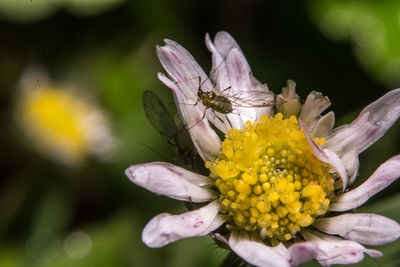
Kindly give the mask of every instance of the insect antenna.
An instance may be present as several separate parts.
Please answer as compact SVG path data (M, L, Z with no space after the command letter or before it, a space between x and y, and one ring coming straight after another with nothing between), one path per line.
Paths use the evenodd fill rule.
M150 150L157 155L167 162L171 161L170 160L154 149L148 145L145 144L138 141L136 143L145 147Z
M203 82L201 82L201 76L197 76L189 78L186 79L186 77L185 77L185 81L189 81L193 79L199 79L199 89L201 89L201 88L204 84L206 82L209 80L212 82L213 86L214 89L215 87L215 83L210 80L210 77L214 75L216 71L220 68L222 64L224 64L228 55L226 55L221 61L214 69L210 71L210 75L207 75L206 73L206 79L203 80ZM184 81L176 81L175 84L177 84L182 82ZM225 88L224 91L226 90Z
M376 258L370 257L377 265L377 266L382 267L382 265Z

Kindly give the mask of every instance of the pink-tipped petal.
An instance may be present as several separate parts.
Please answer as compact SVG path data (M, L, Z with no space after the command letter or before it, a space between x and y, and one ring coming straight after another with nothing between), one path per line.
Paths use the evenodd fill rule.
M224 32L219 32L216 37L219 47L213 44L208 34L206 36L206 45L212 54L213 64L210 75L216 84L215 90L226 95L229 95L231 100L233 100L234 108L233 112L225 116L227 119L225 128L231 129L232 128L239 129L243 128L246 121L258 119L264 114L271 115L271 107L259 108L254 109L250 107L259 105L260 99L256 100L253 95L247 96L246 92L251 91L268 92L267 86L260 83L252 76L250 68L242 52L239 47L230 35ZM237 80L231 78L241 72L244 74L242 81L246 81L247 85L238 84ZM271 98L270 100L266 99L262 101L270 101L273 105L274 99L272 92L269 96L266 92L264 95ZM213 120L210 118L208 119L221 130L226 133L226 130L222 130L218 125L218 120L216 125ZM239 99L248 99L247 103L243 104ZM240 106L248 106L243 108Z
M380 245L392 242L400 237L400 226L396 221L380 215L372 214L345 214L328 218L320 218L312 225L320 230L329 234L339 235L343 237L363 244L372 245Z
M214 183L210 178L194 173L172 164L161 162L154 162L152 163L146 163L134 165L126 169L125 173L128 178L134 183L154 193L167 196L175 199L193 202L205 202L216 198L216 193L212 190L208 188Z
M197 94L200 86L203 91L209 91L213 89L213 85L208 77L189 52L179 44L171 40L166 39L165 41L166 45L161 47L157 46L156 50L160 61L172 80L159 73L158 78L174 92L175 99L179 99L176 104L180 107L181 116L183 114L182 110L188 110L195 109L195 111L191 111L188 113L193 113L199 111L200 119L203 117L205 106L199 101ZM222 121L216 121L216 125L219 129L224 128ZM207 111L207 118L213 123L214 123L213 119ZM187 119L188 114L183 120Z
M350 191L338 196L334 203L330 206L329 210L334 211L344 211L352 209L362 205L364 203L371 197L385 188L398 178L400 177L400 155L397 155L386 161L386 162L379 166L377 170L373 173L371 177L362 184L356 188Z
M212 65L210 73L210 77L215 83L216 87L216 91L220 92L221 91L230 86L230 83L228 77L226 66L226 60L225 62L226 57L220 53L213 43L208 33L207 32L205 40L208 49L212 54Z
M233 49L227 57L226 62L228 73L229 80L232 86L231 90L233 93L246 91L253 90L252 85L250 79L250 75L251 71L250 67L247 62L247 61L241 51L237 49Z
M155 248L164 246L170 243L184 238L198 236L203 236L218 228L218 227L224 223L223 218L218 215L219 201L215 201L202 208L179 215L161 214L153 218L145 227L142 233L142 239L145 244L150 247Z
M230 113L229 118L233 116L240 117L241 124L237 126L241 128L248 120L253 121L260 118L264 114L271 115L271 108L275 103L274 95L269 91L267 86L261 83L252 76L250 67L247 62L242 52L238 49L234 48L229 54L226 59L226 66L231 87L229 93L234 104L236 113L240 114L240 116L231 114Z
M309 261L316 258L319 254L318 247L315 243L307 242L299 242L301 243L296 243L289 247L288 254L289 262L292 266L296 266Z
M342 181L343 185L343 192L347 186L348 180L347 174L344 166L342 162L337 155L333 152L327 149L323 149L316 144L310 133L306 127L306 126L302 120L299 120L299 123L308 141L315 156L320 160L331 165L339 175Z
M231 87L229 90L229 95L241 94L245 93L240 97L246 97L246 91L253 90L252 85L250 79L250 74L251 70L244 56L240 50L236 48L233 48L226 58L226 65L228 77ZM235 110L235 114L229 116L235 124L233 127L238 129L242 128L247 120L253 121L257 118L256 113L254 108L244 108L240 107L240 104L237 104ZM235 99L236 97L231 98Z
M318 254L316 258L321 265L325 266L329 266L335 264L352 264L360 262L364 257L364 252L373 257L379 257L383 255L379 251L367 249L358 243L353 241L343 239L327 235L313 231L306 230L301 233L305 240L311 243L314 243L318 248Z
M196 106L194 103L187 103L191 101L185 97L177 87L178 86L169 79L163 73L158 73L158 78L168 87L173 91L176 103L178 107L181 118L186 128L189 129L189 133L196 149L201 157L204 161L213 160L219 154L221 146L221 140L209 124L207 118L203 118L204 112L204 107L199 102ZM223 125L221 121L218 122Z
M366 149L380 138L393 124L400 117L400 89L394 89L365 108L354 121L350 124L342 126L334 130L327 142L327 147L342 157L348 151L356 150L358 154Z
M187 98L193 101L197 101L197 93L199 85L199 77L202 84L202 89L206 91L210 90L212 88L212 84L205 73L200 66L188 51L176 42L167 39L165 40L166 46L156 46L157 54L161 63L174 83L176 83L178 87L185 96Z
M222 58L226 58L232 49L236 49L240 50L239 46L232 36L228 33L224 31L219 31L215 36L214 40L214 44L216 48L222 57Z
M214 45L210 38L209 34L206 34L206 45L212 54L212 67L210 73L210 77L214 82L215 86L214 90L219 93L225 94L229 94L231 84L229 80L226 65L226 56L223 56ZM207 117L208 117L209 121L215 125L219 130L226 134L228 130L235 128L239 129L243 127L243 124L238 114L231 114L209 113ZM236 110L235 113L239 113Z
M256 266L265 267L286 267L290 266L290 265L286 258L277 252L272 248L258 241L251 240L247 233L242 233L232 232L232 233L229 239L229 245L232 250L239 256L249 263Z
M366 249L365 252L367 254L371 257L375 258L382 257L383 255L383 253L377 250L370 249Z
M206 118L220 130L225 133L232 128L239 129L243 128L246 121L260 119L262 115L273 115L272 107L261 107L253 108L265 102L274 104L274 98L272 93L268 94L268 87L255 79L251 74L250 68L243 54L235 40L227 32L220 32L216 35L214 44L211 39L208 33L206 36L206 45L212 54L212 59L213 63L210 75L215 84L215 91L224 94L229 95L235 109L229 114L214 114L208 113ZM264 93L261 96L254 98L256 92ZM240 100L247 99L246 103ZM250 92L250 95L245 94Z

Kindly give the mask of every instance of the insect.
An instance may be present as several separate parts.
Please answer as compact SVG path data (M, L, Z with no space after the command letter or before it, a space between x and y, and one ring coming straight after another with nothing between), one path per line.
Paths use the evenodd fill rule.
M151 90L145 90L143 94L143 105L146 116L153 127L162 135L168 138L168 143L176 148L176 151L180 159L184 160L185 164L189 164L190 162L194 165L195 154L195 150L190 138L189 134L178 116L174 119L169 112L167 108L160 98Z
M275 106L276 102L275 96L272 92L266 91L245 91L233 93L230 93L231 85L223 90L224 91L218 92L215 90L215 86L209 91L203 91L201 87L206 82L208 78L205 81L201 82L201 77L198 77L199 81L199 85L197 93L197 100L194 105L197 105L200 101L204 106L205 108L202 119L195 124L190 127L191 128L193 127L205 118L207 110L210 109L223 124L224 122L216 113L216 112L227 115L230 114L235 114L239 115L242 114L246 115L246 111L241 110L240 114L237 108L254 108L271 107Z
M207 108L211 108L215 113L215 111L223 114L228 114L232 112L233 110L232 102L225 96L221 94L217 94L214 90L206 92L201 89L201 85L200 84L198 90L197 94L198 98L196 104L195 102L195 106L198 102L200 102Z
M240 92L229 94L230 86L225 89L221 92L215 91L215 87L210 91L203 91L201 88L202 84L199 76L199 86L197 94L198 98L197 102L201 102L205 107L210 108L214 111L224 114L228 114L233 112L235 107L250 107L254 108L259 107L269 107L274 106L275 102L275 98L273 92L259 91L250 91Z

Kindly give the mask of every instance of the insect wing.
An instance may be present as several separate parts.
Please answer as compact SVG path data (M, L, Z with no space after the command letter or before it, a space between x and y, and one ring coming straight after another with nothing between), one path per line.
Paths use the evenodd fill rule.
M232 105L232 106L243 107L271 107L275 105L275 97L273 93L272 92L260 91L242 91L244 92L239 92L227 95L225 96L231 101Z
M146 116L151 124L161 135L171 138L175 135L177 130L174 121L166 107L162 101L153 91L149 90L145 90L143 94L143 105Z

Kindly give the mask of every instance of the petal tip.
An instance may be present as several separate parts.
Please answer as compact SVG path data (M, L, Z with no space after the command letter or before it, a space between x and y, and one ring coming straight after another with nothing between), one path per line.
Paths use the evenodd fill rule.
M163 213L156 216L148 222L142 232L142 240L146 245L147 246L151 248L159 248L169 243L168 240L168 233L160 233L161 230L160 223L164 217L167 217L171 215L167 213Z
M125 170L125 175L132 181L136 180L135 179L135 165L133 165L129 167Z

